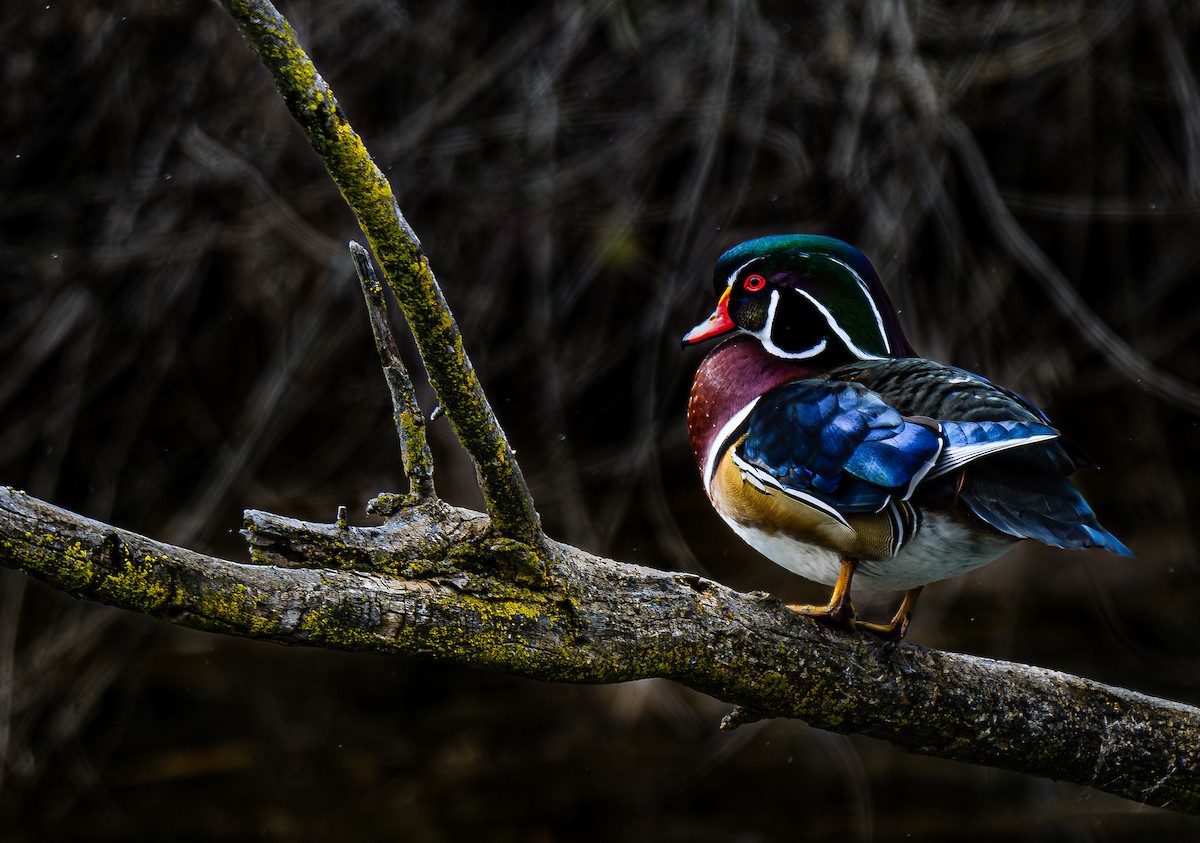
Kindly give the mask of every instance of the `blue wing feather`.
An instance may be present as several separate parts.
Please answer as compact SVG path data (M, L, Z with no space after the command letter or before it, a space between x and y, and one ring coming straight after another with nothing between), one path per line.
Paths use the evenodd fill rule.
M955 495L978 517L1003 533L1060 547L1098 547L1131 556L1123 544L1100 526L1088 504L1066 477L1074 464L1039 410L978 378L962 384L971 394L963 410L977 415L972 419L956 418L960 396L950 389L958 383L948 377L936 378L949 420L933 407L922 406L888 383L889 369L902 370L915 364L963 378L958 371L926 361L888 361L879 365L854 369L855 380L818 379L792 382L765 393L745 420L745 436L734 456L746 469L788 493L820 502L835 512L850 514L881 511L892 499L908 499L920 485L989 456L957 481ZM878 380L865 386L864 370Z
M1054 547L1067 548L1099 547L1121 555L1132 556L1132 551L1100 525L1093 511L1082 495L1056 467L1049 457L1037 453L1045 446L1033 446L1026 451L1016 452L1006 460L989 461L986 471L968 472L963 483L962 498L976 515L997 529L1020 538L1032 538Z
M880 511L893 498L908 499L920 483L946 474L986 456L1005 452L1005 459L987 459L985 469L967 473L956 494L977 516L1001 532L1061 547L1100 547L1128 556L1128 549L1099 525L1092 510L1064 474L1057 431L1030 412L1024 418L924 421L904 416L872 390L857 382L821 380L792 382L765 393L747 419L745 437L736 456L748 468L786 492L817 499L838 513L849 514Z
M939 425L946 445L930 476L935 477L951 472L979 458L1017 447L1023 447L1034 443L1059 438L1058 430L1043 424L1026 420L1013 419L998 421L941 421Z
M930 480L971 464L958 481L954 495L981 520L1014 537L1035 539L1056 547L1099 547L1123 555L1132 555L1127 547L1102 527L1080 492L1070 483L1069 474L1088 462L1059 438L1044 412L1022 396L964 370L917 358L852 363L829 372L831 380L851 380L867 387L904 415L937 418L946 445L933 470L923 479Z
M747 419L747 431L738 456L745 463L772 478L782 489L812 495L844 513L879 511L894 496L906 497L919 479L932 467L943 447L937 430L904 418L870 390L858 384L817 381L797 381L777 388L765 394Z

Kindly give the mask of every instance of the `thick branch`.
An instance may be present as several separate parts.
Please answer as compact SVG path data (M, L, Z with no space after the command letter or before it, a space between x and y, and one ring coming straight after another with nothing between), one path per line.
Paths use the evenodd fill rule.
M789 613L777 600L744 595L693 575L665 573L595 557L568 546L549 543L549 554L533 554L523 545L494 537L484 516L436 502L407 508L381 528L310 524L261 513L246 513L254 558L262 564L239 564L186 551L70 513L0 486L0 564L19 569L73 594L197 628L295 644L414 655L556 681L606 683L649 677L669 678L739 705L745 717L799 717L820 728L871 735L909 751L994 766L1075 782L1153 805L1200 814L1200 710L1056 672L841 633Z
M220 0L273 77L285 105L323 161L366 236L412 330L431 383L456 434L474 461L488 512L498 533L533 545L540 541L540 522L524 478L463 346L462 338L416 236L401 213L388 182L349 123L332 92L301 47L291 26L267 0Z

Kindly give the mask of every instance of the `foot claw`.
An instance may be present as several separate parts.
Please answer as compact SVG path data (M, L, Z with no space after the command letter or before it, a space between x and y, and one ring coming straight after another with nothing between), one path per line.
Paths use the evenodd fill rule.
M808 605L788 605L788 608L804 616L811 617L839 628L850 630L855 628L855 610L850 597L850 586L857 563L849 559L842 559L839 576L828 604L824 606Z
M853 605L848 602L838 605L828 605L824 606L797 604L785 604L788 609L801 615L815 619L841 629L852 630L856 628L855 613Z
M862 622L856 623L856 628L861 629L874 634L886 641L899 642L906 634L910 617L906 617L899 623L894 621L886 624L881 624Z
M894 617L887 623L882 624L858 621L853 604L849 598L848 587L835 590L834 599L826 606L788 604L786 607L797 613L845 630L863 630L878 636L885 641L896 643L903 639L907 632L915 603L921 591L920 587L908 591Z
M878 635L887 641L898 642L905 636L910 623L916 601L923 587L908 590L899 608L891 621L885 624L863 623L856 624L858 627Z

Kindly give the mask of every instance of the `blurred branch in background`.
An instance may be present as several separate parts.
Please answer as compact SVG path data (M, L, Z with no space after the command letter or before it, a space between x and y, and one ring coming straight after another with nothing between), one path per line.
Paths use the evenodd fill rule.
M1004 203L992 178L985 160L974 138L960 121L949 119L945 128L951 146L959 157L981 204L995 227L1000 240L1019 263L1033 275L1043 281L1051 302L1076 325L1092 345L1114 368L1133 380L1144 385L1163 400L1177 404L1193 414L1200 414L1200 390L1154 365L1133 349L1096 314L1017 222Z

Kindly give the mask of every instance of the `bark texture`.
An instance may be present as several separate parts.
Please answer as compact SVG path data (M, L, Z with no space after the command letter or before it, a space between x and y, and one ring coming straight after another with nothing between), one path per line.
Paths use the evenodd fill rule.
M389 183L373 160L331 90L305 52L287 20L266 0L222 0L222 4L272 77L284 103L323 162L363 230L415 338L429 378L456 436L472 457L490 517L503 534L536 544L541 538L540 521L525 480L464 347L462 336L416 235L401 212Z
M694 575L663 572L597 557L552 541L543 552L493 534L486 516L438 502L402 507L384 526L367 528L308 523L259 512L245 513L253 563L238 563L197 554L76 515L6 487L0 487L0 564L26 572L72 594L200 629L293 644L418 656L553 681L607 683L651 677L665 677L738 705L724 725L765 717L796 717L822 729L871 735L908 751L1005 768L1092 786L1139 802L1200 814L1200 710L1041 668L925 649L837 631L794 615L773 598L742 594Z

